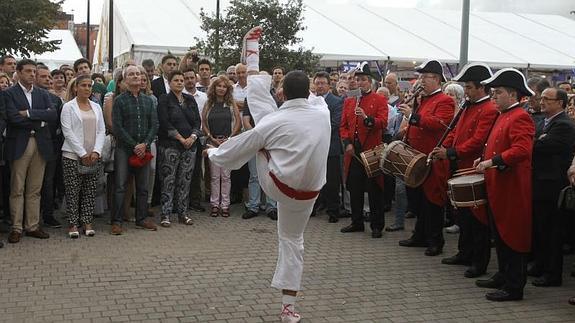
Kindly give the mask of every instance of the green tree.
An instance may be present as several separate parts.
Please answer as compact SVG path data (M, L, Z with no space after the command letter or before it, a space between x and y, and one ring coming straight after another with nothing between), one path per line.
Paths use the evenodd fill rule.
M51 41L44 40L47 34L55 25L63 0L56 1L44 0L0 0L0 53L20 53L25 56L29 56L31 52L39 54L56 50L61 41L57 40Z
M305 49L297 45L302 41L296 34L304 29L302 15L304 8L302 0L291 0L279 2L278 0L232 0L223 17L218 21L214 13L207 14L202 8L200 13L202 24L201 28L206 32L207 36L206 40L198 42L198 48L203 54L213 58L219 58L215 65L217 71L239 62L242 45L242 37L254 26L261 25L264 31L260 45L261 50L260 59L260 69L269 71L278 64L288 70L297 69L313 72L319 60L319 56L312 54L311 50Z

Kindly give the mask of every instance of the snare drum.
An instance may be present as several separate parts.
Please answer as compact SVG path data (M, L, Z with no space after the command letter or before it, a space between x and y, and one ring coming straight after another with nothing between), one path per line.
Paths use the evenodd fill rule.
M364 166L367 176L370 178L384 174L383 173L380 167L380 163L381 153L386 145L382 144L369 150L363 151L365 152L360 153L361 160Z
M414 188L420 186L425 180L429 173L430 168L427 164L427 156L399 140L389 144L382 153L380 164L380 166L384 173L398 177L403 180L408 187Z
M484 174L472 174L452 178L447 182L448 186L448 194L452 204L455 207L476 207L487 203L487 197L484 178Z

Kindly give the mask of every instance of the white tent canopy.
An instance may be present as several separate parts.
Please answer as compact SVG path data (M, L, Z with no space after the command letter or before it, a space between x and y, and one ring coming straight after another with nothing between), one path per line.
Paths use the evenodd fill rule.
M322 56L322 64L332 65L351 60L371 60L416 63L432 58L448 63L458 63L459 55L461 11L408 8L388 8L357 3L327 4L317 0L304 0L306 7L304 13L304 25L308 28L299 35L303 40L302 46ZM481 61L496 67L507 67L547 69L571 69L575 64L575 21L562 16L487 12L472 12L470 18L469 61ZM179 56L183 54L200 39L205 38L205 33L201 30L199 14L201 7L213 12L214 1L207 0L182 0L163 0L160 7L156 0L125 0L114 2L114 58L129 56L139 62L148 57L157 60L168 51ZM108 10L106 1L96 50L95 63L101 64L107 60L107 32Z
M51 69L59 68L60 65L65 64L72 64L79 58L83 57L73 36L69 30L62 30L56 29L48 32L47 36L45 40L51 41L52 40L61 40L61 42L58 49L52 52L47 52L40 54L31 53L30 58L43 63Z

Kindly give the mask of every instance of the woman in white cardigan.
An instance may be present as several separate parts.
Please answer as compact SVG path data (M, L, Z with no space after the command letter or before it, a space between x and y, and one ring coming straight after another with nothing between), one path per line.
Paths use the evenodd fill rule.
M98 178L102 170L100 159L105 137L105 125L102 110L99 105L89 100L92 90L92 81L89 76L81 75L73 81L74 83L71 87L75 94L74 98L63 106L61 114L61 127L65 139L62 149L62 162L65 185L66 209L70 224L68 233L70 238L79 238L79 229L82 225L86 236L94 236L95 232L92 226L95 201L95 196Z

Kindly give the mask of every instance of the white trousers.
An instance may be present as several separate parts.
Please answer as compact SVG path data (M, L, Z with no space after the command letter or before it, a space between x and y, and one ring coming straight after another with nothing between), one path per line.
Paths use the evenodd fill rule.
M277 187L269 175L268 161L264 154L260 152L256 157L256 161L258 173L258 178L261 186L265 193L277 201L278 221L277 220L278 238L278 258L275 273L271 285L274 288L290 290L296 291L300 290L303 271L304 241L304 232L314 205L316 198L308 200L295 200L283 194Z

